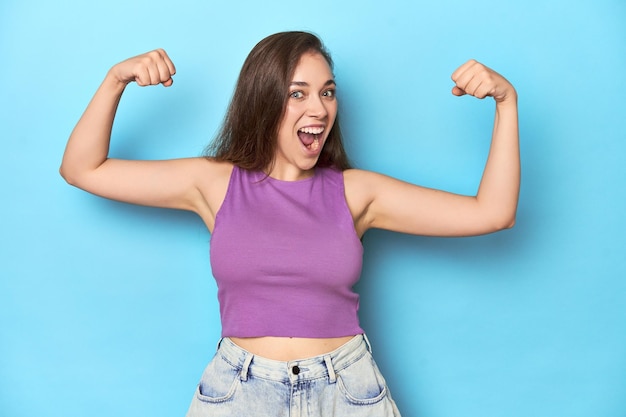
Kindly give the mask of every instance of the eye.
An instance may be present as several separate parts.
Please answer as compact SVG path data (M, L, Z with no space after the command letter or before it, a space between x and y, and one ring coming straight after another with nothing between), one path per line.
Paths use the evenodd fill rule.
M327 89L329 90L325 90L322 94L323 97L332 98L334 98L336 95L336 90L334 89Z
M304 97L304 93L303 92L298 90L299 91L294 91L290 92L289 97L292 98L296 99L300 99Z

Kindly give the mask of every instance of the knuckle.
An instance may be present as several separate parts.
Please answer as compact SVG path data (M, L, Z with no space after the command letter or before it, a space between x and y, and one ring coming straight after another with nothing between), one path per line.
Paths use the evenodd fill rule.
M159 59L160 57L160 55L158 51L154 50L152 51L151 51L147 54L146 55L147 60L151 62L153 62Z
M150 54L146 54L148 55L144 55L141 59L140 62L142 66L147 67L151 65L153 61L153 60Z

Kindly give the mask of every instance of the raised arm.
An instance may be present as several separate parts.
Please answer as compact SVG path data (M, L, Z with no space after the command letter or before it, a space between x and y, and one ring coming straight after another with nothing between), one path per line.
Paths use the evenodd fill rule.
M353 215L358 233L363 234L368 228L377 228L419 235L448 236L464 236L484 234L512 227L515 223L520 181L520 168L517 99L517 93L511 84L502 76L472 59L453 72L452 78L455 83L452 93L458 96L468 94L478 98L492 97L496 104L495 118L490 150L478 192L475 196L464 196L418 186L375 173L357 170L349 170L344 173L347 200Z
M140 86L162 85L168 87L172 85L175 67L164 50L156 50L118 63L110 69L70 136L59 172L68 183L92 193L108 198L135 204L191 210L200 214L210 228L225 189L230 167L200 158L181 159L164 161L142 161L113 159L108 157L111 132L118 104L128 83L135 82Z

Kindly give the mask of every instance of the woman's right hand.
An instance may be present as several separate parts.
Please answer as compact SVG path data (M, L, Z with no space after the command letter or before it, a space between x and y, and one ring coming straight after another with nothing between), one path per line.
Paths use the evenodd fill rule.
M112 67L109 74L122 84L126 85L132 82L136 82L140 86L146 86L162 84L163 86L168 87L172 85L173 81L172 77L176 72L175 66L167 54L163 49L157 49L152 51L130 58L117 64Z

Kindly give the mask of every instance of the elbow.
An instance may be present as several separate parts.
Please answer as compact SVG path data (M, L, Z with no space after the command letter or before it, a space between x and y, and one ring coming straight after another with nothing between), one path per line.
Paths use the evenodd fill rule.
M513 204L502 204L487 206L481 215L484 227L489 231L486 233L491 233L513 228L516 223L517 206L516 202Z
M516 221L516 217L514 213L508 216L504 216L494 223L494 232L500 231L513 228L515 225Z
M502 230L507 229L511 229L515 226L516 222L516 220L514 216L510 221L506 223Z
M94 174L97 170L85 167L80 164L76 164L72 161L63 161L59 168L59 175L70 185L82 189L86 191L94 185Z
M68 181L67 178L64 168L63 163L59 168L59 173L62 178L67 182Z
M60 175L68 184L73 185L72 178L67 171L67 170L63 164L62 164L59 169L59 173Z
M66 166L62 164L59 169L59 173L62 178L70 185L77 187L78 187L78 181L75 174L72 173Z

